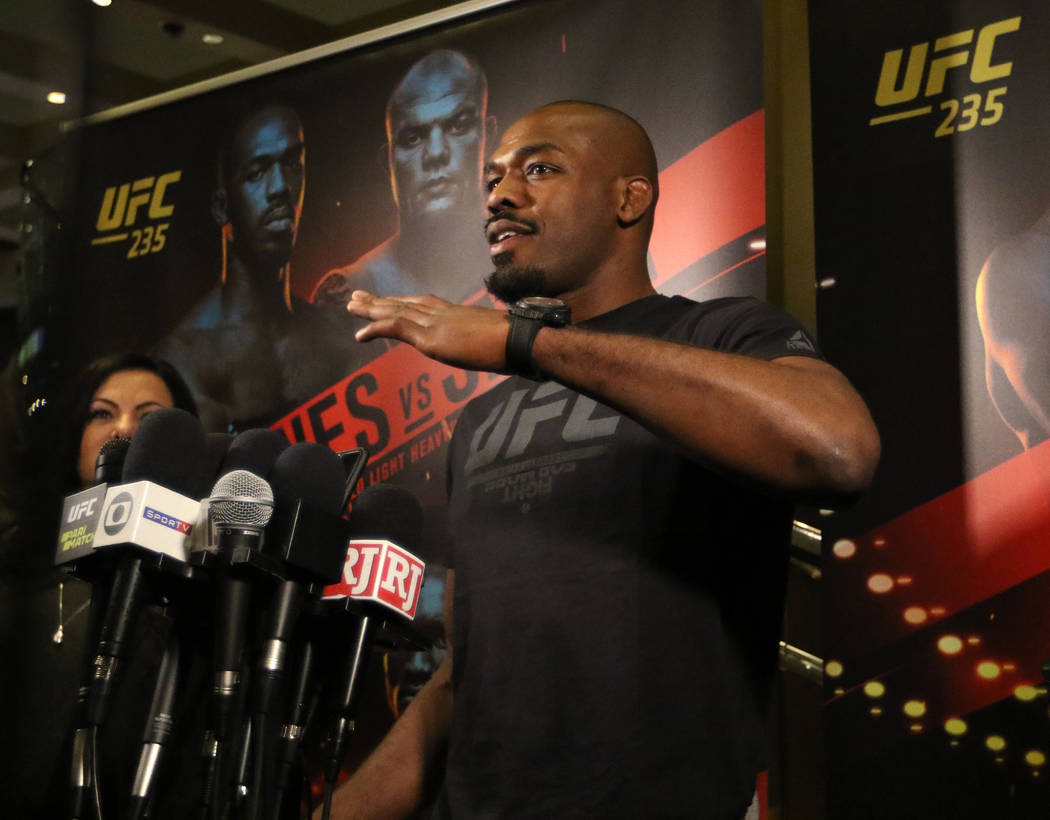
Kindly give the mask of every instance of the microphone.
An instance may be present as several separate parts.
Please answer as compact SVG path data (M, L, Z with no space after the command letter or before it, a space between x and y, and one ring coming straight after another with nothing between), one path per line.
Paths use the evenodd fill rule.
M218 474L220 467L227 455L234 438L233 433L221 432L212 432L205 435L205 455L202 467L207 476L212 477Z
M119 559L111 584L86 690L85 711L74 738L73 782L73 813L78 816L88 788L99 789L98 758L94 752L99 729L104 723L114 687L127 651L132 626L145 594L144 565L172 566L172 556L180 563L184 555L183 543L199 506L202 473L200 467L205 451L204 435L198 420L183 410L165 408L152 412L143 419L127 449L120 478L131 483L97 486L105 498L88 552L96 551L101 546L112 546ZM104 478L115 478L116 454L99 454Z
M96 459L94 478L95 483L90 487L66 496L63 503L54 563L57 566L78 560L93 552L95 532L99 523L108 485L120 482L124 462L131 440L123 437L110 439L103 443Z
M124 462L131 442L131 438L119 437L107 440L100 448L96 461L94 475L94 480L96 484L118 483L121 479Z
M317 652L313 640L307 640L303 644L296 667L286 719L281 726L276 757L277 761L275 785L274 818L278 817L289 782L292 767L301 745L310 717L311 687Z
M248 800L242 816L256 818L264 801L272 802L274 783L263 774L270 759L267 723L281 689L288 654L302 607L313 583L338 577L346 525L338 517L346 477L340 460L331 450L314 442L276 446L271 438L272 452L279 450L268 475L275 496L274 513L261 542L261 552L253 555L241 549L238 556L276 580L263 622L257 663L254 668L250 726L251 771L249 776L245 740L237 750L236 800ZM256 434L259 442L267 442L262 433Z
M176 637L170 637L161 660L143 739L143 744L132 789L128 815L131 820L139 820L149 815L149 808L161 756L172 729L176 685L179 675L179 645Z
M222 463L223 472L239 469L247 470L263 477L268 476L281 452L289 447L289 442L280 432L266 428L254 428L243 431L234 437Z
M327 789L334 788L354 723L368 655L378 622L393 612L410 621L418 604L425 563L408 550L417 550L422 536L423 514L418 500L407 489L387 484L378 484L366 488L353 503L350 522L351 539L348 544L342 581L324 589L323 600L329 609L341 609L358 614L336 690L336 713L330 726L326 746L325 780Z
M166 408L149 413L142 421L128 449L122 476L125 483L106 489L106 505L94 539L94 547L120 544L123 555L115 573L99 637L88 698L88 723L96 727L102 725L117 670L125 653L131 625L144 594L143 566L147 560L162 567L172 565L165 557L174 557L181 563L184 557L183 543L199 506L192 496L199 498L202 475L200 467L205 451L204 435L198 420L186 411Z
M273 514L274 498L270 484L256 473L245 469L235 469L223 474L212 489L208 497L209 515L220 553L229 560L237 550L260 551L263 540L263 533Z
M274 536L264 547L265 553L280 559L288 576L280 582L274 594L267 622L256 682L255 712L270 712L284 669L286 652L307 590L306 583L326 580L336 575L345 540L345 525L337 516L342 503L345 475L340 459L328 448L316 443L298 443L287 448L278 455L270 476L276 499L274 519L267 536Z
M280 449L269 476L275 496L275 510L263 542L264 557L276 563L282 576L276 584L264 622L261 647L253 682L252 716L253 776L238 775L239 788L248 796L247 817L256 817L264 794L275 812L280 812L289 776L304 728L305 708L314 662L314 648L307 642L300 653L290 713L278 739L277 775L270 784L261 776L269 755L268 717L274 710L286 669L287 657L305 601L325 582L337 579L342 564L347 524L337 516L342 507L346 476L341 459L328 448L316 443L299 443Z
M238 471L250 473L261 479L268 475L280 450L289 445L283 435L271 430L253 428L238 434L211 434L226 436L227 443L220 459L216 461L216 472L222 477ZM219 487L217 482L202 505L202 516L210 522L202 537L197 538L191 546L195 562L209 566L208 555L197 554L203 552L215 552L219 549L215 515L211 515L210 508ZM223 513L223 522L237 522L236 514L232 519L228 513ZM250 548L258 551L260 539L251 539ZM267 487L266 494L272 509L272 492ZM222 487L221 493L229 492L233 485ZM227 557L230 549L228 544Z
M129 447L121 477L124 483L148 480L183 495L201 499L211 484L206 457L208 446L199 420L188 412L175 408L162 408L149 413L143 418Z
M222 461L223 473L212 489L206 502L208 506L209 544L214 551L213 557L221 564L215 568L214 608L216 625L213 644L213 681L210 723L203 748L204 764L200 804L209 815L220 796L222 783L220 762L229 736L239 692L253 579L244 566L260 553L265 528L273 513L273 495L270 485L262 476L268 474L280 450L287 446L286 439L272 431L252 429L242 432L232 439Z
M213 698L214 711L212 728L217 740L221 742L227 737L231 710L239 685L240 673L251 594L251 580L230 566L218 576L216 595L216 627L213 660L214 675ZM235 469L223 475L217 482L209 498L211 523L217 534L219 555L228 562L239 551L249 554L258 551L263 537L263 531L273 512L273 495L269 484L255 473L242 469Z
M324 446L316 443L298 443L285 450L279 455L270 478L277 501L273 520L268 528L265 552L282 562L288 572L311 582L334 583L341 574L345 555L346 523L339 516L342 511L346 476L341 458Z

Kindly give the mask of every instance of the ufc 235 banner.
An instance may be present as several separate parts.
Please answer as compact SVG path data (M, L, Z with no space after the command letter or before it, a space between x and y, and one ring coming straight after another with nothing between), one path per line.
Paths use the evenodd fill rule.
M874 489L855 510L825 519L826 704L828 816L836 818L1044 818L1050 806L1050 702L1041 667L1050 657L1050 308L1050 107L1050 7L1026 0L865 4L819 2L810 3L818 295L821 345L868 399L882 434L884 455Z
M430 292L454 301L492 304L481 283L490 268L482 227L481 164L511 122L542 104L559 99L584 99L615 106L638 118L653 138L662 174L649 269L658 288L699 298L764 292L764 145L760 6L736 0L606 0L538 0L507 4L447 23L340 52L165 105L81 128L71 137L76 185L55 240L68 242L67 265L45 284L53 302L47 340L68 370L104 352L124 348L148 350L172 361L189 379L211 430L273 425L294 441L318 441L336 450L365 447L371 455L359 487L385 480L408 485L432 513L444 502L444 457L459 409L496 379L432 363L405 345L354 342L355 321L343 309L351 290L360 287L385 295ZM386 693L392 712L400 712L440 657L441 529L428 522L423 550L428 567L414 626L432 648L413 659L384 658ZM549 494L557 483L539 474L512 491Z
M343 309L351 290L360 287L384 294L432 292L455 301L491 303L481 284L490 267L482 229L481 164L503 130L521 115L550 100L587 99L615 106L637 117L653 136L661 167L661 196L651 257L652 274L660 289L700 297L764 291L764 175L760 16L757 3L613 0L598 7L580 0L514 3L446 25L340 53L80 130L78 191L63 222L74 260L52 291L63 309L50 329L71 365L115 347L149 349L172 361L189 379L213 430L273 424L293 440L320 441L338 450L365 446L372 456L363 484L400 476L433 501L442 482L444 452L456 412L469 398L493 385L492 377L435 365L404 346L354 342L356 323Z

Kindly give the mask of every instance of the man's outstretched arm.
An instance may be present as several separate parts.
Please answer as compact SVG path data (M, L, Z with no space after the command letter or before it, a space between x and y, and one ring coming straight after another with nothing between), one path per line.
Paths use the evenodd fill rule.
M793 356L767 361L649 338L595 332L571 327L540 330L533 347L533 363L550 377L617 408L699 460L765 486L788 492L796 497L823 503L847 502L868 486L879 457L881 442L863 400L839 371L822 361ZM361 341L385 337L405 341L432 358L468 369L506 371L505 344L509 325L504 312L449 304L430 295L380 299L357 290L347 309L371 322L356 337Z

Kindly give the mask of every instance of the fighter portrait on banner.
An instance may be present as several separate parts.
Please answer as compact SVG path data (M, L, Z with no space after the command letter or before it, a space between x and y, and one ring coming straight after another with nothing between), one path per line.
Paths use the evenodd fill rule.
M291 295L291 265L305 196L306 146L302 125L295 110L285 103L265 102L235 112L224 131L217 158L217 185L211 198L211 213L221 232L222 263L218 282L158 346L157 355L172 362L184 373L195 393L205 425L212 430L240 430L268 423L278 414L333 383L353 367L353 360L362 353L350 336L349 321Z
M399 293L434 293L458 302L480 292L479 271L484 271L488 263L485 244L480 227L480 173L492 120L487 114L488 97L486 76L480 66L460 52L440 49L429 53L412 65L396 86L386 107L386 150L392 194L398 210L398 233L346 267L334 269L318 284L313 301L344 309L354 288L384 295Z
M986 354L986 378L989 394L1000 416L1026 450L1050 439L1050 353L1045 342L1050 330L1050 211L1046 211L1026 230L1004 241L990 256L982 269L976 288L976 303Z

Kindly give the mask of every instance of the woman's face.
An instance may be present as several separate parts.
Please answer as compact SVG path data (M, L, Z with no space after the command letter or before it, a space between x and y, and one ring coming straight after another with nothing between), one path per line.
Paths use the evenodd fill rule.
M144 416L157 409L174 407L174 400L164 381L155 373L145 370L124 370L113 373L101 384L92 397L82 434L78 466L78 475L83 486L93 482L95 464L101 445L111 438L124 437L131 438Z

